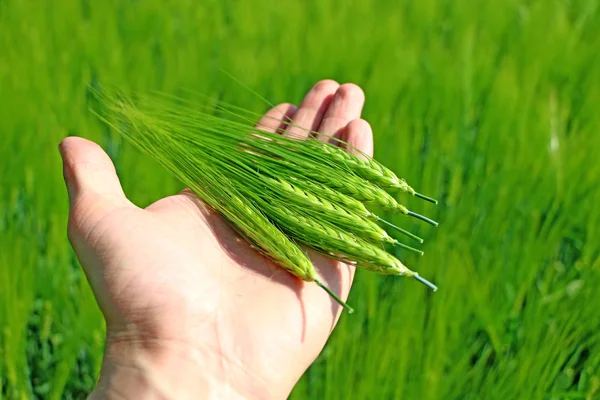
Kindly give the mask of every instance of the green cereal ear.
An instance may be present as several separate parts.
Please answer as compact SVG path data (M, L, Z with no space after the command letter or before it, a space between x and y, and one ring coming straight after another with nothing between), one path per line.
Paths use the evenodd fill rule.
M168 95L136 96L135 100L122 95L112 95L103 92L101 98L104 103L103 120L132 143L167 169L207 204L214 209L259 251L294 275L306 281L314 281L350 312L350 307L320 281L309 258L299 245L303 245L328 257L382 274L411 276L431 287L435 287L410 270L383 248L388 243L423 254L420 250L400 243L389 235L377 222L383 223L420 242L421 238L380 218L371 211L370 207L396 211L433 224L437 223L402 206L387 190L396 189L408 192L414 196L432 200L416 192L402 179L373 159L354 156L335 146L327 145L316 139L296 140L258 129L253 124L261 116L205 97L200 106Z

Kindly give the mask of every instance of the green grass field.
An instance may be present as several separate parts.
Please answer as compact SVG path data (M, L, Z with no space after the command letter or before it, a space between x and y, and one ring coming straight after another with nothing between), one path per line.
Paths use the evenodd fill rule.
M187 87L259 112L267 106L220 72L222 67L273 102L298 101L314 82L325 77L361 85L367 94L365 115L375 130L376 157L423 192L442 199L437 208L411 199L408 205L440 220L440 228L432 229L395 216L390 218L426 237L425 257L402 257L408 264L441 287L435 294L410 280L359 273L350 300L357 313L343 316L326 349L296 387L291 399L600 399L600 309L597 297L600 278L600 2L596 0L504 0L492 2L462 0L374 1L202 1L66 0L48 1L0 0L0 399L84 399L98 375L103 349L104 323L66 237L67 203L57 145L62 137L76 134L99 142L114 159L127 195L140 206L181 189L160 167L123 142L88 111L95 106L87 86L107 83L129 91L154 89L173 93Z

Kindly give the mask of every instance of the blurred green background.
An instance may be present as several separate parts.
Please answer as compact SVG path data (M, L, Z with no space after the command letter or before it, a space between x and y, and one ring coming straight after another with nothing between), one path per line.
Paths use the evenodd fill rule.
M408 198L408 205L441 221L437 230L395 216L390 219L425 236L425 257L405 257L406 263L441 286L435 294L410 280L359 273L350 301L357 313L343 316L325 350L295 388L292 399L600 399L600 314L596 291L600 285L600 51L600 2L595 0L498 0L338 1L110 0L0 1L0 399L85 398L99 372L103 347L104 323L66 238L67 204L57 146L66 135L80 135L99 142L113 157L126 192L136 204L143 206L180 188L160 167L124 143L92 116L88 85L111 84L128 91L193 89L259 112L267 106L219 71L222 67L273 102L296 102L320 78L360 84L367 94L365 116L375 129L376 157L421 191L441 199L437 208Z

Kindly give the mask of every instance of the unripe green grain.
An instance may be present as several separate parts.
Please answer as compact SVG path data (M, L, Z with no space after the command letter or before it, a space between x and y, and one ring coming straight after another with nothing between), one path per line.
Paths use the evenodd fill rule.
M363 203L336 190L334 190L320 183L313 181L291 178L291 182L296 186L313 193L317 197L321 199L327 199L337 204L341 207L363 218L367 218L377 222L381 222L410 237L422 243L423 243L423 239L415 235L408 231L386 221L381 218L367 209Z
M368 206L403 212L434 224L431 220L409 211L384 189L396 188L424 198L380 164L368 157L364 159L348 154L338 147L324 144L316 139L298 141L255 129L248 125L234 122L202 112L187 116L185 110L174 109L149 113L138 110L132 102L112 99L107 108L117 116L113 126L143 151L155 158L209 205L217 211L255 247L293 274L305 280L315 282L346 307L345 303L319 281L311 262L296 242L341 261L354 263L359 267L385 274L412 276L431 287L435 287L408 269L398 260L383 249L384 242L400 245L379 226L376 221L387 223L371 212ZM421 239L401 229L414 238Z
M367 218L351 212L347 209L324 198L318 197L314 194L308 191L303 190L299 187L281 179L273 179L269 178L272 185L281 189L279 193L283 195L292 202L292 207L300 206L310 213L314 213L328 219L339 228L347 232L352 232L359 236L377 243L386 242L393 243L396 241L388 235L386 231Z
M242 215L245 222L242 226L245 228L241 233L260 251L269 256L294 275L306 281L314 281L317 276L316 272L312 263L304 252L284 234L258 211L252 204L238 196L231 198L231 207L228 214L239 220ZM266 242L270 245L265 246L265 237L269 238Z
M292 162L285 160L247 153L251 157L255 158L254 162L258 168L282 168L288 176L285 178L292 178L313 180L338 191L344 194L362 202L367 206L394 211L398 210L402 211L402 206L388 193L383 189L355 175L346 174L342 175L335 174L326 174L314 165L299 165L296 161Z
M345 209L358 215L365 218L371 218L374 214L369 211L364 205L363 203L347 195L315 181L310 181L291 177L290 182L297 187L310 192L320 199L326 199L339 205Z
M325 198L309 191L302 189L296 184L297 180L293 180L294 184L280 179L266 178L270 180L266 187L278 187L282 190L276 190L273 195L275 196L284 194L289 201L294 205L298 204L308 212L313 213L327 219L333 224L345 232L351 233L374 243L390 243L418 253L422 255L423 252L414 248L401 243L390 236L387 232L373 221L381 221L388 223L382 220L374 214L370 212L359 202L345 195L337 196L332 194L329 197L344 201L342 204L332 202ZM407 232L402 229L387 223L395 228L422 242L420 238ZM338 192L328 190L334 193ZM346 206L352 204L349 208ZM310 207L307 211L306 207ZM310 186L310 184L304 186Z
M327 155L333 159L343 164L359 176L383 188L389 188L398 189L404 191L411 191L412 189L406 182L401 180L390 170L372 158L365 155L361 158L345 150L340 147L319 141L318 147Z
M340 255L345 262L355 262L361 265L375 265L381 268L382 273L400 275L409 273L407 269L394 257L381 248L361 238L345 233L328 221L315 218L311 215L300 210L290 210L265 198L258 198L256 202L259 207L264 210L267 216L278 223L282 230L292 237L300 239L314 249L330 256Z
M222 166L229 179L234 182L236 178L244 177L244 184L238 186L237 190L246 197L254 199L258 196L266 197L273 201L277 201L288 206L291 212L300 209L307 213L317 215L329 221L340 230L344 232L350 232L367 240L377 243L386 243L396 244L420 253L420 251L399 243L372 220L354 213L324 198L319 198L312 193L304 190L280 178L273 178L259 173L236 159L222 160L217 156L215 162ZM252 188L259 187L265 188L259 194Z

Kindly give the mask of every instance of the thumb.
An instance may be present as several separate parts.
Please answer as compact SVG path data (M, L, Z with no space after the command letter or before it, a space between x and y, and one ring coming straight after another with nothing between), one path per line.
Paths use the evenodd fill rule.
M100 228L103 221L107 221L106 217L119 210L135 206L126 198L122 189L112 161L99 145L88 140L76 137L69 137L60 142L59 149L63 162L63 172L69 198L70 208L67 233L68 237L90 283L102 310L107 314L111 307L107 297L107 289L105 285L105 258L107 254L101 251L112 238L115 232Z
M87 209L91 208L108 209L126 204L130 204L122 189L112 161L99 145L86 139L75 137L67 137L60 143L59 149L63 162L63 172L69 198L71 213L76 209Z

